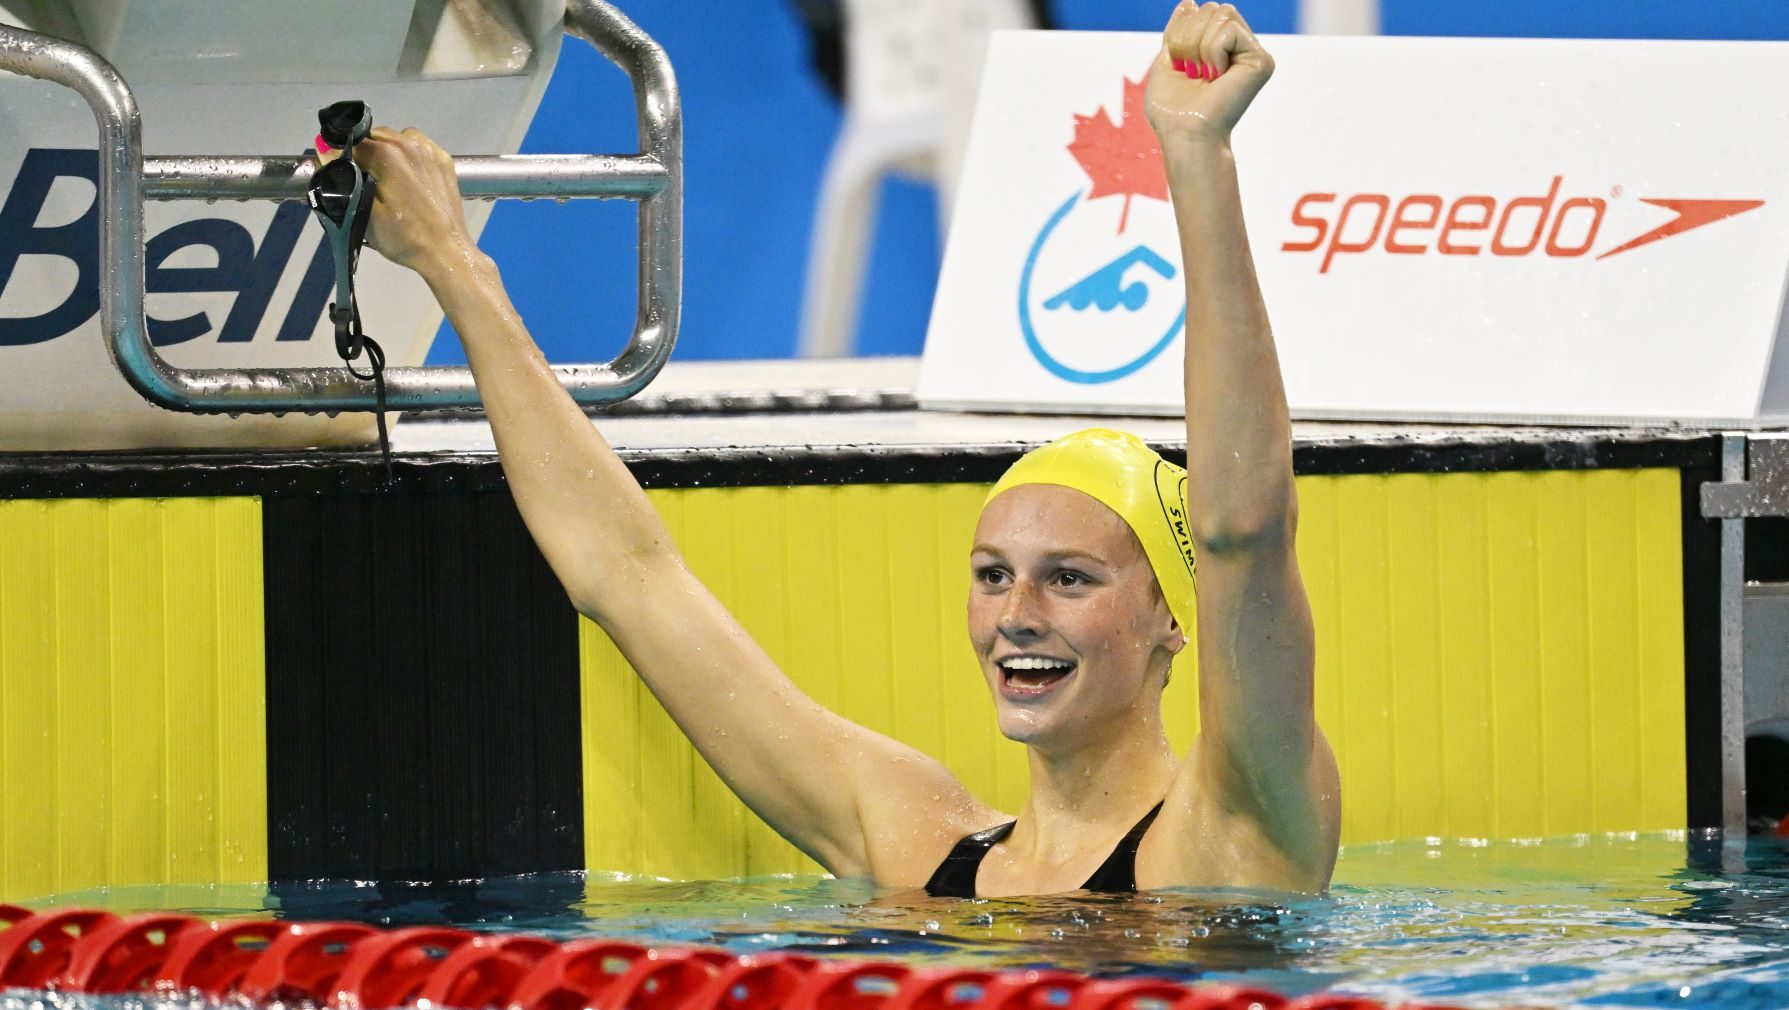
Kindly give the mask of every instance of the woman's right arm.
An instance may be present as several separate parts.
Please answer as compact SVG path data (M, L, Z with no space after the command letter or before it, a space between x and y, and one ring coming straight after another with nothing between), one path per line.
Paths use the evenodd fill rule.
M929 863L963 831L980 827L988 813L941 764L825 710L792 683L685 565L666 527L633 476L559 382L512 307L495 265L467 235L451 158L419 132L378 130L359 151L380 182L371 240L387 258L413 268L426 280L462 339L513 496L536 543L579 611L600 623L679 726L735 793L773 828L838 876L872 876L885 883L923 882ZM916 836L914 823L935 811Z

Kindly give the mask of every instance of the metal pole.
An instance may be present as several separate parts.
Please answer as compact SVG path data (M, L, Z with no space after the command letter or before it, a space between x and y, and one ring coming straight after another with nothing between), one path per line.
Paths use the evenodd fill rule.
M1744 685L1745 517L1728 517L1721 520L1721 567L1720 592L1722 827L1724 840L1743 845L1747 837L1744 744L1745 738ZM1723 437L1723 482L1742 483L1748 480L1748 436L1731 432Z
M661 193L671 181L666 167L649 155L510 155L506 156L462 156L454 159L462 197L471 200L527 197L644 199ZM309 180L318 166L312 157L231 157L189 156L146 156L143 160L142 188L145 199L304 200Z

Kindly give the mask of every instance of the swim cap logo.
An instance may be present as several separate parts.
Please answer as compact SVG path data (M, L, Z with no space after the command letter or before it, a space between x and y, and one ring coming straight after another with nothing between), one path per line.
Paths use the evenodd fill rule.
M1173 535L1189 574L1196 576L1196 563L1190 533L1185 494L1188 471L1165 461L1157 460L1154 477L1157 495L1165 519Z
M1143 113L1144 80L1124 82L1121 118L1115 123L1103 107L1093 116L1076 115L1074 140L1066 147L1091 180L1090 191L1072 195L1051 214L1029 250L1019 281L1019 325L1029 351L1048 372L1067 381L1089 385L1110 382L1137 372L1165 350L1184 329L1185 303L1176 290L1177 267L1157 249L1173 249L1178 240L1171 214L1145 214L1131 220L1132 198L1146 197L1166 204L1169 192L1159 144ZM1110 195L1124 198L1120 206L1093 203ZM1116 241L1110 219L1116 209Z

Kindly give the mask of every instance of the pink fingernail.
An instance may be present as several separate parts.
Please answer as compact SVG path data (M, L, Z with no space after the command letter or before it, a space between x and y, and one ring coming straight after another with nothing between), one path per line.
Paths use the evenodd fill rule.
M1186 60L1179 58L1171 58L1171 64L1173 69L1184 73L1186 69Z
M1198 75L1194 64L1189 61L1186 65L1185 70L1185 74L1188 79L1197 79Z
M325 140L319 132L314 139L315 149L319 155L330 153L333 149Z

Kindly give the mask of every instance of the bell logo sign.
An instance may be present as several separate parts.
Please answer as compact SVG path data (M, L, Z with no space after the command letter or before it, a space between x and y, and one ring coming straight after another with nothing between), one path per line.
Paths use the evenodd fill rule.
M1282 252L1322 252L1318 273L1328 273L1338 256L1365 254L1377 248L1394 255L1493 256L1518 257L1543 254L1555 258L1585 257L1597 245L1608 203L1600 197L1580 196L1559 200L1563 176L1555 176L1544 195L1517 197L1501 203L1491 195L1463 195L1447 201L1437 194L1413 194L1394 201L1390 194L1356 193L1338 203L1338 193L1306 192L1292 205L1291 224L1306 233L1281 245ZM1642 199L1646 203L1673 211L1676 217L1654 229L1597 254L1599 260L1762 206L1763 200L1685 199Z
M221 218L200 218L179 222L148 238L145 250L145 291L150 295L169 293L215 293L235 296L220 324L204 311L173 319L147 317L149 342L158 347L177 345L217 332L217 343L247 343L255 338L291 265L311 215L302 202L281 202L260 241L238 222ZM12 285L22 263L34 258L60 258L72 266L77 279L61 303L33 317L0 316L0 348L43 344L86 326L99 309L100 262L97 197L89 200L79 217L63 223L43 223L53 190L61 180L84 180L97 195L98 163L95 150L32 148L25 153L11 190L0 195L0 296ZM281 342L310 340L332 292L333 260L326 241L311 254L275 340ZM182 252L196 246L207 251L211 266L181 265Z

